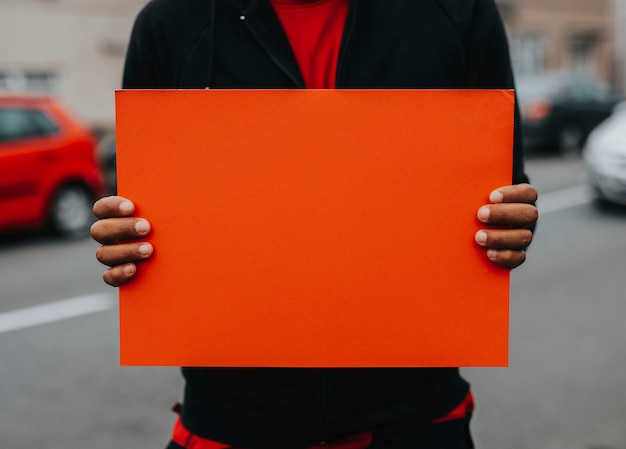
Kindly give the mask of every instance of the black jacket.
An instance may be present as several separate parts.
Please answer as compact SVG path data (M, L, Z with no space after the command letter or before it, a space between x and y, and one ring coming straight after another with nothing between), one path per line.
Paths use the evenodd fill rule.
M462 401L469 388L456 369L229 369L183 368L186 384L182 419L186 427L195 434L247 448L299 448L366 431L414 428L444 415ZM493 0L352 0L340 52L336 88L513 88L513 82L505 33ZM152 0L138 16L129 45L123 85L127 88L304 88L303 81L288 42L268 0ZM512 182L526 182L517 126ZM252 122L255 117L241 117Z

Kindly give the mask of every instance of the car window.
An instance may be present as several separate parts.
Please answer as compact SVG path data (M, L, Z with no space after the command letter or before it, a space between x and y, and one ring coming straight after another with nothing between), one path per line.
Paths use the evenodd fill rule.
M589 90L590 96L594 101L605 102L610 102L614 100L614 96L608 87L603 85L590 85Z
M610 102L612 99L612 95L608 87L602 85L582 80L572 84L569 89L568 95L573 101L580 102Z
M51 135L59 133L59 128L55 122L47 115L41 111L37 110L28 110L27 113L38 129L39 135Z
M54 134L58 133L59 128L50 118L40 111L32 109L16 108L0 108L0 143L7 142L34 137Z
M527 98L550 97L555 95L562 90L562 84L558 79L552 78L547 78L534 77L530 78L522 78L516 83L517 87L518 95L523 98Z

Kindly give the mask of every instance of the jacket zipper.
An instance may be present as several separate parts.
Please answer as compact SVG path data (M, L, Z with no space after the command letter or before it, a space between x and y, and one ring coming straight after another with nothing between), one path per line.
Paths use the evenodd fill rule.
M329 443L329 427L330 415L329 410L330 406L331 386L331 379L332 369L322 369L321 374L320 396L318 422L319 434L319 442L321 445ZM351 39L356 7L359 0L349 0L349 8L342 36L337 64L337 69L335 83L335 88L340 88L341 86L344 63Z
M320 390L318 410L318 436L319 444L322 445L328 443L329 439L329 416L330 418L329 408L331 392L331 369L321 369L320 374Z
M346 56L349 50L349 46L351 39L355 15L358 2L357 0L350 0L349 5L348 13L345 24L341 41L337 65L337 70L335 84L335 88L341 88L342 77L346 58Z
M296 60L293 59L294 66L285 63L286 59L291 59L289 55L284 52L284 48L277 49L275 37L268 34L267 30L260 24L257 15L262 14L266 15L265 19L268 20L268 15L271 15L276 21L278 19L273 12L270 4L264 4L256 5L257 2L252 1L248 9L241 12L239 19L244 22L248 29L274 62L291 80L296 88L304 88L304 82L297 68Z

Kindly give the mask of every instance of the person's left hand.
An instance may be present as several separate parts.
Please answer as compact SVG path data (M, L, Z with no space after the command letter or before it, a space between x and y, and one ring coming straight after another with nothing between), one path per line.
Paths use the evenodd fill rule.
M476 243L486 249L487 257L495 264L508 268L515 268L522 264L526 258L525 250L531 242L533 236L530 228L537 222L538 212L534 205L538 196L536 189L528 183L501 187L491 192L489 199L491 203L480 207L477 214L479 221L490 226L478 231L475 235Z

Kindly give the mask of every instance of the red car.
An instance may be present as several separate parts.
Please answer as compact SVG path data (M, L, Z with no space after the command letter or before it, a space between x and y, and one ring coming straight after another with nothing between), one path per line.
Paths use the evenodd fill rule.
M45 96L0 94L0 231L46 226L67 238L79 238L87 235L93 219L92 203L106 193L106 187L95 139L91 132L53 98Z

